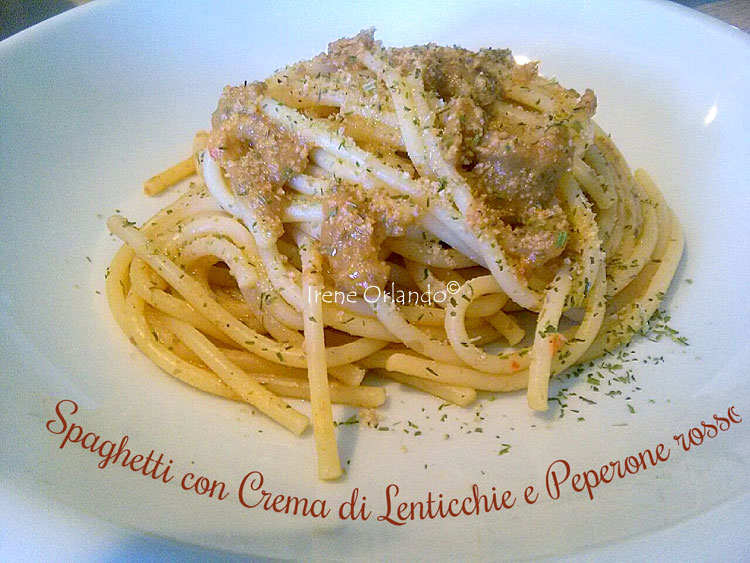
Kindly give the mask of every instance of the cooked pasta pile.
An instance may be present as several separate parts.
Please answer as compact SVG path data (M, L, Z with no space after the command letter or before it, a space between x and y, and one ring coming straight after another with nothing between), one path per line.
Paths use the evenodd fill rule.
M504 392L525 389L531 409L547 410L549 377L622 345L642 330L666 293L683 251L682 228L645 172L632 173L612 142L592 121L597 101L590 89L581 95L539 75L535 63L517 64L508 50L468 50L431 45L386 50L368 31L330 44L327 52L279 71L265 81L226 88L213 115L211 131L196 134L193 156L146 183L150 195L194 174L189 191L138 228L120 215L109 218L108 227L125 242L110 266L106 285L110 306L124 333L163 370L200 390L249 403L299 436L310 420L281 397L310 399L321 479L335 479L340 473L331 402L373 409L385 401L385 388L364 384L369 374L389 378L466 407L479 391Z

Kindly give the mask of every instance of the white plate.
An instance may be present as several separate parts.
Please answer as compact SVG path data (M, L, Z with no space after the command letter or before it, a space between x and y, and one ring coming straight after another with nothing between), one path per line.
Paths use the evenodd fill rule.
M643 2L595 3L381 4L377 6L201 3L179 6L148 2L102 2L85 6L14 36L0 45L0 331L0 473L4 505L1 541L11 553L123 558L157 553L206 554L152 539L156 536L188 544L258 555L315 558L375 557L384 558L567 556L694 555L740 557L750 549L747 519L750 451L749 330L750 217L747 164L750 160L750 41L743 33L675 5ZM317 482L312 436L296 440L248 408L201 394L162 374L123 338L110 316L103 295L103 273L117 244L108 236L103 219L117 209L139 222L172 196L146 201L141 195L141 180L186 155L195 129L205 127L223 85L261 78L277 67L320 52L329 41L374 25L387 46L429 42L512 48L515 54L542 60L542 72L575 89L594 88L599 98L598 123L611 134L632 165L650 170L685 227L688 247L667 300L672 324L690 339L690 347L639 339L634 347L637 357L664 356L664 363L632 363L635 384L612 383L625 394L615 399L593 391L583 378L561 383L598 404L570 398L565 418L528 412L522 393L481 401L481 421L475 421L475 410L439 409L440 402L391 385L384 415L389 432L344 426L338 437L349 475L337 484ZM133 453L164 452L177 477L167 485L121 467L96 468L100 458L74 444L60 449L60 438L45 427L60 399L75 400L81 410L68 420L113 441L128 434ZM463 499L476 483L482 492L512 490L517 506L496 513L412 522L399 527L375 520L386 511L384 492L391 482L400 486L399 502L424 499L427 492ZM662 442L671 447L669 461L597 488L593 500L565 485L559 501L544 494L545 471L552 462L564 457L577 472L634 454ZM236 497L243 475L255 469L265 476L264 488L274 493L325 499L333 512L324 520L243 508ZM672 437L733 406L746 420L687 452L679 451ZM223 502L181 490L179 480L188 471L226 482L230 496ZM357 486L373 513L367 522L342 522L335 511ZM542 492L536 505L527 505L522 497L527 484ZM422 436L401 432L409 420L420 427ZM347 418L354 411L340 408L335 418ZM503 444L512 444L508 455L497 455Z

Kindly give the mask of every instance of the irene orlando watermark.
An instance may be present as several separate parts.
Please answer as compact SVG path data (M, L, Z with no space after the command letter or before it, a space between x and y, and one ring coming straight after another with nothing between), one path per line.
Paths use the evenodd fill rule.
M364 301L371 304L385 300L394 302L399 305L425 305L442 304L448 300L450 296L456 294L460 288L460 284L455 281L450 281L445 284L445 288L434 290L429 284L424 291L407 290L396 287L393 283L383 289L377 286L368 286L361 296ZM360 296L357 292L353 291L346 292L338 290L325 290L321 291L310 287L306 296L310 302L319 301L325 304L335 304L340 305L356 303Z

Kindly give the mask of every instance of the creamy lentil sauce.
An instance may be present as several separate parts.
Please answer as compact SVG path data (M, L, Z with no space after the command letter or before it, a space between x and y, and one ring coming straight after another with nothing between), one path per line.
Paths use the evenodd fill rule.
M308 147L295 136L274 125L267 117L258 112L257 105L267 89L261 82L238 87L226 87L212 118L212 130L208 138L207 147L212 158L218 160L228 177L235 195L243 200L254 211L260 223L257 227L278 237L284 233L281 219L283 207L286 200L285 184L293 175L301 173L307 165Z
M382 253L382 243L386 238L403 236L405 227L412 222L416 215L416 207L401 197L391 195L381 189L364 190L357 185L342 182L325 198L323 207L324 219L321 230L321 249L327 260L329 267L327 274L332 278L335 286L341 290L363 293L368 286L384 287L388 280L389 268Z
M459 171L470 187L474 199L465 217L469 225L495 238L512 258L520 275L528 274L557 259L566 248L570 226L558 199L557 186L562 175L570 171L574 156L581 156L593 137L591 118L596 108L596 98L590 89L582 95L539 76L536 63L517 64L508 50L483 49L479 51L430 45L387 50L387 55L401 71L421 78L435 112L443 156ZM305 112L312 117L322 117L346 131L356 121L348 118L348 104L355 103L382 126L379 133L373 133L366 149L391 161L404 155L392 148L403 144L394 123L388 123L387 114L394 110L386 87L361 63L360 56L374 47L373 31L331 43L327 52L278 72L265 82L226 88L213 117L207 150L221 163L235 193L257 212L262 229L279 236L284 232L280 216L287 197L285 182L307 168L309 148L302 140L275 124L258 111L259 100L268 93ZM330 278L338 289L361 291L372 285L383 287L388 279L387 254L381 250L385 238L403 236L405 227L424 210L381 189L371 190L342 181L322 196L324 215L320 238ZM543 95L522 104L505 99L503 93L533 90ZM534 110L528 123L507 117L519 109ZM440 181L433 179L424 186L432 196L440 198ZM326 100L334 100L339 107L320 111ZM292 79L302 86L290 92L286 84ZM403 168L417 174L407 163Z

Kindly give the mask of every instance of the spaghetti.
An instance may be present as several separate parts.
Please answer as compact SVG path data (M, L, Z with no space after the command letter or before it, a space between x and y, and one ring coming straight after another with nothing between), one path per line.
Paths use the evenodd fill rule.
M471 51L434 45L386 50L369 31L332 43L327 52L277 72L264 82L226 88L212 119L212 131L197 134L192 157L146 182L149 196L197 173L187 193L138 228L120 215L109 218L108 228L125 242L109 268L106 295L121 330L159 367L197 389L250 404L299 436L310 421L281 397L311 400L320 478L333 480L341 474L330 403L376 408L386 400L384 388L364 384L369 373L396 380L465 407L476 399L476 391L507 392L526 388L529 407L546 411L549 377L620 346L642 330L668 288L682 254L683 240L679 223L648 176L640 170L634 176L610 139L592 121L597 99L589 89L582 96L538 75L536 63L518 65L507 50Z

